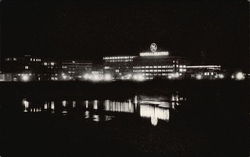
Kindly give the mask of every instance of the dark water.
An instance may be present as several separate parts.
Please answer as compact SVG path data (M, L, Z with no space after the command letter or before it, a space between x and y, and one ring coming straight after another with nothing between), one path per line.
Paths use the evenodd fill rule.
M157 156L183 157L190 156L194 157L241 156L249 156L249 125L249 94L247 84L241 83L235 83L230 86L227 84L200 84L202 83L179 88L168 88L167 85L158 85L150 87L153 92L148 92L149 88L142 88L136 91L125 89L122 92L118 91L110 91L110 96L102 91L96 90L87 92L93 92L91 96L84 93L79 95L80 90L64 89L71 93L70 96L62 95L58 96L56 90L42 88L46 92L42 95L36 94L24 94L19 88L15 91L12 89L3 95L1 99L0 118L1 125L0 129L0 155L3 156L140 156L144 155ZM25 90L30 90L28 86ZM51 96L43 97L47 94Z

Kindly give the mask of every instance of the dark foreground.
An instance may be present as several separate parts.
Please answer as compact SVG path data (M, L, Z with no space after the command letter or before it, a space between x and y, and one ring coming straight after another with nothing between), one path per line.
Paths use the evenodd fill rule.
M205 81L173 81L169 82L161 81L143 83L119 82L104 84L96 84L80 82L57 82L51 83L47 82L21 83L0 83L1 96L0 109L0 156L4 157L15 156L99 156L140 156L145 155L175 157L220 157L237 156L241 157L249 155L249 136L250 128L249 99L250 95L248 82L214 81L215 82ZM143 105L138 102L138 111L135 107L132 113L109 111L100 108L105 100L116 101L123 106L120 102L127 102L127 100L132 100L132 107L136 106L134 100L135 96L145 95L155 97L170 97L172 93L177 93L185 98L180 104L173 109L169 109L170 113L170 119L159 118L157 125L153 125L155 118L144 118L141 112ZM24 112L24 108L23 104L24 98L28 101L32 102L35 107L43 109L41 112ZM43 105L46 102L55 102L55 110L51 113L44 110ZM67 107L67 114L62 114L64 109L60 103L64 100L69 103ZM98 109L93 109L94 101L98 102ZM88 108L83 104L87 99L90 102ZM107 115L112 118L104 120L96 120L96 118L105 119ZM169 107L161 107L161 110L167 111ZM150 113L147 107L144 113ZM89 113L90 118L86 118L86 113ZM165 104L171 104L173 100L167 99L170 103ZM157 109L154 104L154 111ZM153 105L145 104L149 107ZM167 112L162 112L163 116Z

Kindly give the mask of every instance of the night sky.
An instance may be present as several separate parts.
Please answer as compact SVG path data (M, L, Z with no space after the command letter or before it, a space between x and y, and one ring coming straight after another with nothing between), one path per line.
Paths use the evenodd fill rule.
M164 50L169 50L171 54L186 57L194 63L198 63L202 59L209 63L218 63L230 68L241 68L248 69L248 63L250 63L249 50L249 26L248 28L249 13L248 9L249 5L246 0L212 2L207 0L197 1L160 1L156 0L148 1L124 1L115 2L110 0L103 2L100 1L82 2L75 0L54 1L22 0L5 0L1 3L2 23L2 54L5 56L20 56L25 54L29 54L43 57L47 57L71 59L75 58L80 59L101 60L102 56L113 55L138 55L139 52L148 50L150 43L155 42L158 44L158 48Z

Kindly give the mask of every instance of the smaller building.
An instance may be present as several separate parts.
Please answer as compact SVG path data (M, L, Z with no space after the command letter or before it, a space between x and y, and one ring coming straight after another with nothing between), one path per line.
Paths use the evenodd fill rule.
M76 79L81 77L84 73L88 73L92 71L92 62L88 61L76 60L70 60L66 61L63 61L61 65L62 69L61 72L66 75L72 78L72 79Z
M222 69L220 65L189 65L191 66L187 66L187 73L191 78L200 79L224 79L225 75L225 73Z
M3 66L3 72L6 73L21 73L25 72L38 73L41 71L42 67L42 59L38 57L36 57L29 55L25 55L21 57L11 57L5 58Z

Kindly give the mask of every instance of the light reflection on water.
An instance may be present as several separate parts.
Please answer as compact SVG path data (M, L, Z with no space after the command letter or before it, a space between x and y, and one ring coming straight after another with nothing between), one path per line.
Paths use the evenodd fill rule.
M161 97L157 96L149 96L137 95L130 99L122 101L116 101L107 99L105 100L91 100L77 101L77 100L47 101L42 104L36 102L30 101L26 98L22 100L23 112L46 112L54 114L54 113L64 115L66 116L72 113L76 114L79 113L83 113L83 119L88 120L95 122L102 122L109 121L120 116L122 114L128 116L132 114L141 118L150 120L152 125L155 126L157 125L159 121L168 122L170 119L170 115L171 111L175 110L177 106L181 105L186 99L182 97L177 94L173 94L170 96Z

